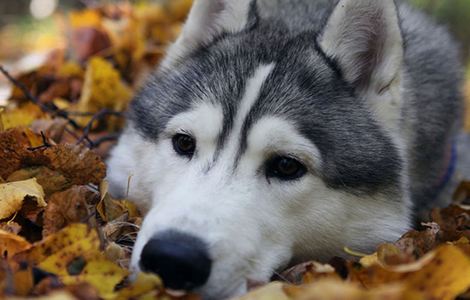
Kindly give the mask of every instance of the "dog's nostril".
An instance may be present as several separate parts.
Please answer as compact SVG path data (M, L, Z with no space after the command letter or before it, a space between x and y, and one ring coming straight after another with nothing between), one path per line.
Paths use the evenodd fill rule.
M178 290L190 290L203 285L207 282L210 274L212 261L209 256L206 245L199 239L193 236L174 231L169 231L158 235L152 239L144 246L140 259L140 267L145 272L150 272L158 274L162 279L166 287Z

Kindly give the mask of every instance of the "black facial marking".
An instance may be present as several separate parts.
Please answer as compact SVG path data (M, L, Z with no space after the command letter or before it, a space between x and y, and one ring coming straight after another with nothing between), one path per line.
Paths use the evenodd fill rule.
M290 122L319 149L323 163L322 169L317 172L328 186L353 192L375 192L381 187L387 186L396 187L400 178L401 160L390 138L382 131L362 99L358 98L349 84L343 78L334 61L322 52L316 42L316 32L310 31L293 35L285 27L263 20L250 30L232 35L225 35L209 46L196 51L175 69L163 74L156 74L132 104L131 109L131 118L144 136L156 139L171 117L187 110L200 101L207 101L220 106L223 112L223 124L217 142L216 160L223 149L230 133L247 83L259 66L274 63L274 68L263 84L259 96L243 124L238 159L247 148L247 137L254 124L263 117L276 116Z

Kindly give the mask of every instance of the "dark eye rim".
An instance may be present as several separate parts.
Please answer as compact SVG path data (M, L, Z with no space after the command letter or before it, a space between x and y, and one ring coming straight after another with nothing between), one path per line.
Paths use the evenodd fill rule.
M176 153L182 156L191 157L194 155L196 148L196 141L194 137L188 134L184 133L177 133L179 134L175 134L172 138L172 141L173 147ZM191 142L192 140L192 146L188 149L182 149L180 144L181 140L182 139L190 139Z
M278 179L282 181L292 181L297 180L301 178L308 173L308 169L298 158L288 155L278 155L269 159L266 163L266 175L268 179L273 178ZM296 164L298 168L291 174L284 174L277 168L280 161L287 160Z

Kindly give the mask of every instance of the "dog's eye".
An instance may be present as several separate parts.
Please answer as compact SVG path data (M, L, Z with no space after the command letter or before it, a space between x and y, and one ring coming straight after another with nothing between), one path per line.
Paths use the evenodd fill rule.
M184 134L178 134L174 136L172 140L174 149L177 153L183 156L187 156L191 157L194 153L196 148L196 142L194 138L188 135Z
M268 177L273 177L278 178L282 180L294 180L299 178L303 176L307 173L307 168L301 163L297 160L293 158L283 156L279 156L272 159L267 163L267 168L266 172Z

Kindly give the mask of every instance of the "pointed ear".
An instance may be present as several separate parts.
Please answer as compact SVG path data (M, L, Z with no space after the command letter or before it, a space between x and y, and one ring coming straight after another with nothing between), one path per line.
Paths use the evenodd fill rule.
M347 81L355 86L360 93L367 94L373 93L381 94L389 88L400 76L403 58L403 42L398 17L397 8L393 0L340 0L329 19L323 32L319 38L320 45L325 53L336 60Z
M256 4L256 0L195 0L181 34L177 40L170 48L166 57L162 63L163 68L169 67L182 58L199 47L208 44L224 33L230 34L239 32L254 25L257 21Z

